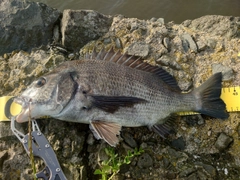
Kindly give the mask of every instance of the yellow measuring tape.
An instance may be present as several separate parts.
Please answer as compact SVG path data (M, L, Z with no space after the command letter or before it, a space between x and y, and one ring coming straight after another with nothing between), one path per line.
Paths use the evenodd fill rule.
M14 102L13 101L14 97L12 96L3 96L5 97L0 97L0 121L9 121L11 116L15 116L21 112L21 106L17 104Z
M235 112L240 111L240 86L238 87L232 87L226 88L222 88L221 98L222 98L226 105L226 108L228 112Z
M240 86L236 87L222 88L222 90L221 97L226 104L226 108L228 112L235 112L240 111ZM5 97L0 97L0 121L9 121L11 116L15 116L21 112L21 106L13 102L13 96L3 96ZM193 112L180 112L179 115L188 115L197 114L199 113Z

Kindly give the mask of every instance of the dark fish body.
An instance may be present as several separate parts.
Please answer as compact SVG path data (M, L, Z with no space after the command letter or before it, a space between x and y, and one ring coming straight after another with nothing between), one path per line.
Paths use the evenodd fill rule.
M31 84L29 88L22 93L15 101L23 106L23 111L15 118L19 122L24 122L28 120L28 116L31 112L31 117L35 118L47 115L62 120L83 123L88 123L96 138L102 138L114 147L118 142L117 136L122 126L136 127L137 126L148 126L164 137L172 129L171 124L168 120L170 116L178 112L184 112L195 111L218 118L227 118L226 108L225 104L220 98L221 90L222 74L218 73L214 75L201 86L189 93L182 93L174 78L161 68L152 66L133 56L122 55L111 50L108 52L103 51L97 54L95 51L91 54L86 55L85 59L65 62L57 68Z

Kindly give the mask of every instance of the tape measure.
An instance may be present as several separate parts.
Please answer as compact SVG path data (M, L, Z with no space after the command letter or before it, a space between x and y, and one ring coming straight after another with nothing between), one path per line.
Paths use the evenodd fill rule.
M236 87L234 87L222 88L221 97L221 98L225 103L227 112L236 112L240 111L240 86ZM21 112L21 105L17 104L14 101L13 103L14 96L3 96L5 97L0 97L0 121L9 121L11 116L15 116ZM198 114L200 113L194 112L179 112L178 115L191 115Z
M226 108L228 112L235 112L240 111L240 86L238 87L232 87L226 88L222 88L221 98L222 98L226 105Z
M3 96L5 97L0 97L0 121L9 121L11 117L11 116L15 116L20 113L22 108L21 109L21 105L17 104L14 102L13 101L14 97L12 96Z

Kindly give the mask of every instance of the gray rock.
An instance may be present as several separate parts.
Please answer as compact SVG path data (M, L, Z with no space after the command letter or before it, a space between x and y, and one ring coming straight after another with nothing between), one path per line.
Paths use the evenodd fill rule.
M164 24L164 18L158 18L157 21L159 23L162 25Z
M229 136L224 133L221 133L217 139L215 143L215 147L220 151L224 150L229 147L229 145L233 142L233 138Z
M181 172L180 172L179 176L180 178L189 176L191 174L195 172L197 170L192 167L191 167L186 169Z
M9 130L10 124L10 122L0 122L0 139L4 137L12 136L13 135L12 131Z
M221 64L215 64L217 63L213 64L212 65L212 70L213 74L217 73L218 72L222 72L223 76L223 81L229 81L233 79L234 79L234 74L233 69L228 67Z
M60 15L60 12L57 10L47 6L45 4L33 2L28 2L20 0L4 0L0 2L0 19L1 17L0 26L0 55L4 53L11 52L16 49L20 50L29 51L34 47L37 47L42 45L46 45L52 41L53 27Z
M118 38L115 39L116 48L120 49L121 47L122 49L122 44L120 39Z
M87 144L89 145L93 145L95 141L95 139L92 133L90 133L87 138Z
M148 146L147 143L143 142L140 146L140 148L145 149L147 149ZM240 132L239 133L240 135Z
M217 41L214 39L208 39L207 42L207 46L211 48L212 49L214 49L216 47Z
M190 174L187 178L184 179L187 180L198 180L197 174L196 173L192 173L194 174Z
M224 36L229 38L232 37L238 37L240 36L240 32L239 31L240 25L239 20L240 22L240 17L223 16L213 15L207 15L194 20L187 24L185 22L184 24L191 28L192 28L195 30L204 32L214 36L216 35L219 36Z
M190 48L193 52L197 52L198 50L197 46L195 42L192 37L188 34L186 33L187 34L183 34L182 37L184 41L185 40L187 43L186 45L184 42L183 40L183 42L183 46L186 46L187 45L188 47L187 47L184 47L184 50L185 48L187 52L188 48L189 47Z
M186 144L183 138L184 137L180 137L176 139L175 139L171 142L171 146L178 150L184 150L186 146Z
M25 168L30 165L29 164L28 155L23 153L22 151L20 154L20 151L15 149L15 152L12 152L11 158L4 161L2 171L2 176L1 178L5 180L6 179L18 179L31 180L32 178L31 171L27 171L26 172L24 168ZM20 173L18 172L23 172L25 171L25 173ZM18 148L20 148L19 146Z
M14 135L10 128L10 122L0 122L0 140L3 138L9 138L10 136L14 136ZM23 129L24 125L22 124L16 123L16 127L19 131L23 131Z
M133 137L130 133L126 132L122 132L121 135L126 143L131 147L134 148L138 147L137 146L137 144Z
M47 51L39 50L35 50L37 51L33 51L29 54L23 51L17 52L19 53L12 54L10 58L6 61L8 61L7 65L5 61L0 61L0 72L1 70L0 83L1 88L0 91L0 95L4 95L8 93L8 92L12 92L15 95L17 95L16 92L19 92L21 88L25 87L31 83L34 79L46 72L51 68L56 65L57 65L65 60L65 58L61 55L51 55L46 52Z
M112 17L98 13L98 12L90 10L64 10L62 19L61 23L62 43L66 48L70 50L77 51L87 43L92 40L95 40L107 33L112 22Z
M139 158L137 165L138 167L143 168L147 168L152 166L153 165L153 161L151 157L148 153L143 153L145 154L142 154Z
M199 51L202 51L206 49L207 45L206 43L201 40L197 41L196 43Z
M200 168L204 169L205 173L204 174L209 177L216 177L217 173L216 169L211 165L202 163L203 162L196 162L194 163L196 168L198 169L202 169ZM201 172L200 170L197 172Z
M123 51L127 52L127 54L132 55L143 57L147 56L149 53L149 45L144 42L135 42L133 43Z

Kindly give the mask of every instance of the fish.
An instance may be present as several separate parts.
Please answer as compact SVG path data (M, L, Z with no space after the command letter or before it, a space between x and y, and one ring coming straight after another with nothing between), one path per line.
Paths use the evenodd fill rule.
M220 72L213 75L200 86L187 93L183 92L179 87L175 78L159 66L153 66L147 63L140 57L124 54L111 48L110 50L93 51L88 53L80 60L67 61L61 64L50 72L40 77L29 85L21 94L13 100L22 106L22 111L15 118L17 122L22 123L28 121L29 117L36 119L44 116L48 116L65 121L89 124L89 127L97 139L103 139L110 145L115 147L119 142L119 137L122 126L127 127L132 127L147 126L151 130L158 133L161 137L166 138L173 130L174 118L178 112L196 112L216 118L221 119L225 119L229 117L226 111L226 105L220 97L222 84L222 73Z

